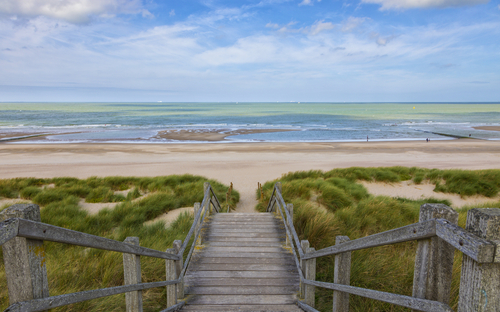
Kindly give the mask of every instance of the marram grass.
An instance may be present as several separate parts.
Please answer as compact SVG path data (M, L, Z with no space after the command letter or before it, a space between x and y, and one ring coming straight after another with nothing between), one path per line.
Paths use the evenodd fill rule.
M210 182L222 205L228 187L215 181L192 175L148 178L121 177L91 178L82 180L74 178L65 178L43 179L25 178L0 180L0 197L17 198L21 202L34 202L40 205L42 222L120 241L129 236L139 236L141 246L163 251L172 247L173 241L177 239L183 240L191 227L193 219L191 214L184 213L166 229L162 221L149 225L143 225L146 221L151 220L170 210L182 207L189 207L203 199L203 182ZM57 295L102 288L123 285L123 262L122 253L106 251L57 243L45 242L47 267L50 295ZM122 294L62 307L54 310L59 311L125 311L125 295ZM142 282L165 281L165 260L142 256L141 260ZM143 291L144 311L160 311L166 307L165 287L160 287ZM81 200L88 202L121 202L112 209L103 209L96 215L90 215L78 206ZM0 311L8 308L8 297L3 257L0 250ZM239 199L239 193L233 190L230 206L234 207ZM130 190L126 196L114 192ZM136 200L142 194L149 194L143 198ZM4 209L11 205L4 205L0 210Z
M335 245L335 236L346 235L352 240L418 222L420 206L425 203L443 203L451 206L449 201L430 198L417 200L370 195L358 180L377 181L392 183L411 179L416 183L428 182L436 185L435 191L459 194L464 197L473 195L496 196L500 187L500 170L479 170L475 171L455 170L442 170L398 167L382 168L354 168L336 169L327 172L315 171L289 173L274 181L267 182L263 186L264 198L257 204L257 210L265 211L275 182L281 181L284 200L294 205L294 225L300 240L307 239L316 250ZM351 274L351 285L376 290L411 296L412 290L416 241L356 251L352 253ZM410 311L412 310L357 296L350 295L350 311ZM334 256L317 258L317 281L333 282ZM462 254L457 251L454 259L451 305L455 310L457 306ZM332 311L332 291L316 287L316 307L321 311ZM493 201L486 205L458 209L460 226L465 227L467 211L472 208L500 207L500 203ZM260 190L256 198L261 199Z

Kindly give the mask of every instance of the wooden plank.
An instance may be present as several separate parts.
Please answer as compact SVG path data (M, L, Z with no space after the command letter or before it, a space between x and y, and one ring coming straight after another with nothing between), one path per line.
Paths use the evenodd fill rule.
M189 271L189 278L293 278L298 278L298 273L294 272L286 271Z
M236 225L232 226L226 226L210 225L209 229L212 231L216 230L219 231L229 231L246 230L252 232L256 232L254 231L261 232L267 230L272 230L276 231L280 230L284 231L285 230L284 226L282 227L281 228L275 225L269 226L266 225L262 226L257 225L253 226L240 226Z
M293 295L255 295L251 296L237 295L195 295L187 299L187 304L192 305L202 305L211 304L215 305L238 304L274 304L291 304L295 303L296 299Z
M361 238L319 250L303 256L303 259L315 258L328 255L333 255L345 252L393 244L420 239L429 238L436 235L436 224L435 219L423 222L417 223L380 233Z
M280 243L282 240L281 241L279 237L268 237L254 238L242 236L243 237L236 237L232 236L228 237L224 236L212 236L210 240L210 244L212 242L271 242Z
M232 253L254 253L258 252L273 253L282 253L286 251L283 248L279 247L231 247L207 246L209 247L205 247L204 252L210 252L215 253L213 252Z
M263 226L274 226L278 223L275 221L259 221L255 222L237 221L212 221L212 225L215 226L252 226L256 225Z
M224 233L211 233L208 235L208 239L212 240L212 237L216 237L220 236L225 237L237 237L258 238L283 238L284 240L284 235L276 233Z
M251 252L238 253L228 252L208 252L204 251L204 256L208 257L233 258L286 258L290 257L292 260L291 255L286 254L282 253L275 253L255 252L251 253Z
M126 253L165 259L178 260L179 256L143 247L109 239L93 235L79 232L51 225L22 219L19 219L19 236L33 239L57 242L81 246Z
M196 265L190 268L190 272L199 271L292 271L295 269L295 265L266 264L239 264L241 263L235 264L204 264L196 263Z
M228 286L224 287L218 286L195 286L193 287L189 287L186 291L190 294L199 294L210 295L289 295L294 293L298 291L297 286Z
M339 291L360 296L401 306L413 309L418 311L439 312L453 312L453 310L446 304L439 302L423 299L415 298L407 296L390 293L367 289L352 286L337 284L321 282L309 280L302 281L306 284Z
M236 229L238 228L230 229L224 229L210 228L209 232L208 230L209 235L214 234L227 234L229 235L233 233L253 233L257 232L261 234L275 234L284 233L283 231L279 231L279 229L275 228L269 228L261 229L257 230L249 228L244 228Z
M475 261L479 263L490 263L494 262L495 250L496 246L495 244L472 233L465 230L457 225L451 223L444 219L438 219L436 222L436 234L442 239Z
M211 264L250 264L265 265L269 264L286 265L292 266L295 265L294 260L288 257L284 258L230 258L224 257L226 258L214 257L203 257L191 263L196 263L196 265Z
M299 279L279 278L207 278L191 277L187 275L185 278L185 283L186 287L201 286L207 286L211 287L218 286L291 286L298 287L299 283Z
M254 311L252 312L259 311L271 311L294 312L301 312L303 311L294 304L290 304L286 305L227 305L223 306L217 305L201 305L185 306L181 311L190 311L192 312L197 311L201 312L206 311Z
M234 242L228 241L223 242L219 242L215 241L217 242L209 242L208 244L209 246L226 247L282 247L282 245L279 241L277 242L254 242L250 241L238 242L239 241Z
M9 307L8 311L16 312L29 311L42 311L54 308L76 303L99 298L115 295L132 291L144 290L146 289L160 287L177 283L179 281L175 280L173 281L164 281L160 282L144 283L133 285L120 286L94 290L80 292L50 297L15 303Z

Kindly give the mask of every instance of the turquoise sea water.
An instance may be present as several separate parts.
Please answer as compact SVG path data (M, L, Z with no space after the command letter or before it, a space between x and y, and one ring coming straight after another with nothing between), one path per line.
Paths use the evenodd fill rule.
M451 139L444 135L460 136L471 136L475 138L494 140L500 139L500 132L472 129L477 126L500 126L500 103L481 104L449 103L299 103L0 103L0 132L20 134L50 133L47 139L33 138L22 142L74 143L79 142L115 142L176 143L180 141L154 138L158 131L176 129L199 129L217 131L226 131L238 129L290 129L298 131L249 134L228 137L230 142L250 142L269 141L292 142L351 141L366 141L367 136L372 140L398 140Z

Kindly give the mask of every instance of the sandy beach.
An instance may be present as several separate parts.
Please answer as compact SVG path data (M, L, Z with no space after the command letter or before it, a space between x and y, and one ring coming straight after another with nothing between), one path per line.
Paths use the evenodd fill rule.
M94 176L154 176L189 173L215 179L226 184L233 182L234 186L242 195L238 210L243 211L253 210L255 191L258 182L262 183L278 178L284 173L301 170L327 170L355 166L367 167L390 166L398 166L434 168L489 169L500 168L500 142L464 139L426 142L422 141L345 143L234 143L190 144L20 144L4 143L0 144L0 178L31 177L48 177L69 176L83 178Z

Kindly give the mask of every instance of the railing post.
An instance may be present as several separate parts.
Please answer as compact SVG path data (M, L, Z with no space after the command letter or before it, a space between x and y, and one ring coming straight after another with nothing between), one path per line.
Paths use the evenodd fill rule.
M335 255L334 276L334 283L339 284L346 285L350 285L351 259L351 252L346 252L339 254ZM349 294L342 292L333 290L333 312L349 312ZM350 240L348 236L336 236L336 245L346 242Z
M176 304L177 302L176 285L174 284L172 285L167 285L166 287L167 303L167 308L172 306ZM176 261L167 259L166 262L166 280L168 281L177 279L176 274L176 267L175 262ZM176 254L174 248L171 248L166 250L167 253Z
M29 239L22 237L16 237L2 245L3 254L9 297L9 303L12 304L33 299L39 299L49 297L49 291L45 258L45 250L43 245L43 241ZM0 222L10 218L21 218L33 221L41 222L40 211L39 206L34 204L16 204L0 212Z
M205 213L207 213L207 211L210 215L211 211L211 203L210 199L211 199L210 193L209 192L208 199L206 206ZM204 182L204 191L203 193L205 194L207 190L210 186L209 182Z
M175 240L173 243L173 247L175 251L175 253L179 255L181 257L180 260L175 261L176 277L176 278L180 278L181 280L179 284L177 284L177 298L179 299L183 299L184 297L184 277L179 275L181 272L183 268L183 255L180 255L179 252L182 245L182 241L180 240Z
M466 226L466 230L480 237L497 243L495 261L495 263L489 263L479 264L465 254L463 256L459 295L458 312L464 312L474 311L487 312L500 311L500 277L499 248L498 243L500 240L500 209L494 208L476 209L468 210Z
M124 285L130 285L134 284L141 283L141 271L140 256L132 254L123 253L124 280ZM126 312L143 312L142 295L142 291L134 291L132 292L126 292ZM127 237L123 242L135 245L139 245L139 237Z
M293 204L287 204L287 209L290 215L290 218L287 222L290 230L293 226ZM288 247L292 247L293 245L290 240L289 236L287 234L286 236L286 246ZM291 229L290 232L291 234Z
M201 216L200 214L200 218L196 225L194 233L195 240L194 243L196 245L201 245L201 234L198 238L198 234L200 230L201 220ZM200 209L201 208L200 203L195 203L194 206L194 214L195 218Z
M315 280L316 274L316 258L311 258L313 259L301 260L301 268L305 279L311 280ZM313 308L315 305L315 287L310 285L306 285L302 283L300 284L301 291L301 297L304 298L305 303ZM305 254L316 250L313 248L309 248L309 242L306 240L301 241L301 246Z
M454 253L455 248L436 236L430 239L419 240L416 253L413 286L413 297L437 301L448 304L450 299L451 284ZM420 209L419 223L427 220L439 218L445 219L454 224L458 224L458 213L451 208L443 204L423 204Z

